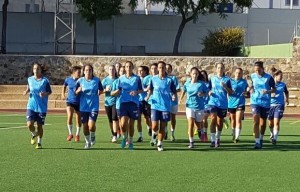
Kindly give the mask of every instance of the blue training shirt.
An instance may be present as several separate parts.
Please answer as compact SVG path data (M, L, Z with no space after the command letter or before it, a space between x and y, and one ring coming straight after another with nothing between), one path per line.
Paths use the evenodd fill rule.
M205 97L204 95L204 105L205 109L209 109L210 108L208 104L209 100L209 96L207 93ZM209 82L204 82L207 90L209 93L210 87L210 86Z
M215 75L211 77L210 84L210 88L212 93L209 100L208 105L217 107L221 109L227 109L228 107L228 103L227 92L220 83L223 82L227 85L227 87L231 89L231 85L230 78L226 76L220 77L219 79L219 77Z
M132 76L128 78L126 75L122 75L117 81L117 86L121 91L120 95L118 99L119 99L120 104L122 103L129 102L133 102L139 105L139 95L133 96L130 95L130 92L133 91L141 91L142 89L142 85L140 77L134 74L132 74Z
M241 106L245 106L245 101L246 103L245 96L243 94L247 89L248 85L247 81L244 79L234 80L236 79L230 79L233 92L233 94L228 96L228 108L237 108Z
M268 108L270 108L271 96L271 94L263 94L262 91L265 90L270 90L271 88L275 88L275 82L273 78L270 74L265 73L261 76L255 73L253 73L252 75L251 73L251 78L253 86L253 92L250 97L250 101L251 105L257 105L261 107Z
M116 102L116 97L112 96L111 97L111 92L113 87L113 83L118 79L116 78L112 79L112 78L108 76L102 80L102 85L104 90L105 89L109 86L111 91L105 92L105 98L104 105L107 106L113 106Z
M48 108L48 96L40 97L40 92L47 92L51 94L52 92L48 78L42 77L39 79L37 79L33 76L32 76L28 78L29 97L27 105L27 109L36 112L42 113L46 113Z
M82 88L82 91L80 97L80 111L83 112L90 112L99 111L99 91L103 91L103 87L101 82L99 78L97 77L92 77L92 79L88 80L85 79L85 77L82 77L78 79L76 86Z
M176 88L176 90L180 90L180 87L179 82L176 76L172 75L168 76L172 79L174 84ZM171 101L171 106L177 106L178 104L178 98L176 98L175 101Z
M199 92L203 93L207 93L208 91L208 89L204 82L200 81L194 82L196 83L191 83L191 81L186 81L183 87L183 92L186 92L187 94L186 103L186 107L192 109L198 110L202 110L204 109L205 101L205 97L203 96L199 97L198 94Z
M76 89L76 85L77 79L75 79L72 77L67 77L64 82L64 86L67 87L68 87L67 98L66 97L66 102L70 103L79 104L80 100L80 95L75 96L77 95L75 93Z
M169 76L165 77L162 79L157 75L158 76L153 76L150 83L150 89L152 92L151 105L151 109L157 110L160 111L166 111L170 112L171 108L171 102L172 100L170 92L171 93L176 94L176 88L173 81Z
M148 75L143 78L142 79L142 86L143 92L139 94L139 101L144 101L146 96L147 96L147 92L144 91L144 89L146 89L150 84L150 83L152 76L150 75Z
M116 100L116 109L120 109L120 98L119 100L120 95L116 96L114 96ZM112 91L118 90L118 80L117 80L113 82L112 87Z
M283 82L278 82L275 84L276 90L276 91L274 95L274 97L271 97L271 106L282 105L284 106L285 104L285 98L284 94L288 94L288 91L285 83ZM270 95L272 96L272 94Z

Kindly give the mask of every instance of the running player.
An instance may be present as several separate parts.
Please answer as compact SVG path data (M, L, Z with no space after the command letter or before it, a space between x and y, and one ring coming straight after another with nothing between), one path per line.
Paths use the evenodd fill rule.
M27 88L23 93L25 96L28 92L29 94L29 99L28 99L26 116L27 124L28 128L31 133L31 143L32 145L36 144L36 139L37 137L37 142L36 149L41 149L42 147L43 127L48 107L48 96L52 93L51 89L50 84L47 78L42 75L42 70L41 65L35 63L32 70L33 72L33 76L29 77L28 80ZM37 123L37 132L34 125L34 124L36 121Z
M273 145L276 145L277 140L280 129L280 121L283 116L284 108L285 108L285 104L289 105L289 93L285 83L283 82L282 81L282 76L283 74L281 70L278 70L274 67L271 69L273 73L273 77L275 81L276 92L272 94L271 95L271 106L268 118L269 120L269 125L271 133L271 137L270 138Z
M184 96L186 92L187 93L186 104L186 114L188 122L188 129L189 141L190 143L188 147L190 148L194 148L194 138L193 140L194 132L194 123L199 131L200 130L201 130L203 126L204 108L204 98L203 96L207 93L208 89L204 82L200 80L202 80L203 79L199 71L196 67L193 67L190 72L191 79L185 83L183 87L183 91L180 98L180 104Z
M105 105L105 109L109 122L110 130L112 134L112 141L113 143L117 142L117 132L119 121L117 116L116 105L116 97L112 96L111 97L111 92L113 84L117 79L117 75L115 66L114 65L110 65L108 69L108 71L109 75L101 81L104 89L105 96L105 100L104 105Z
M152 78L149 74L149 68L145 66L140 66L138 69L138 74L142 82L143 92L139 94L139 117L137 122L138 136L139 134L137 142L141 142L143 141L142 128L142 119L141 117L143 113L145 120L145 122L147 126L148 134L150 129L151 131L151 118L150 120L151 112L151 107L145 100L145 99L147 95L148 87L150 83L151 78Z
M263 137L265 132L266 126L266 120L268 116L270 108L271 97L271 93L274 93L276 90L275 86L275 82L272 76L264 71L263 63L262 61L258 61L254 63L255 69L255 73L251 74L251 77L252 85L249 86L250 96L250 100L253 117L254 123L253 130L255 137L255 144L254 149L261 149L263 145Z
M209 95L210 97L208 105L211 107L211 122L210 126L211 134L211 147L219 147L220 145L220 141L221 133L223 128L224 118L226 117L228 104L227 95L231 95L232 93L231 85L229 77L225 76L225 67L223 63L218 63L216 66L216 75L212 76L210 82L210 90ZM216 134L216 129L218 130L217 135ZM216 139L217 136L217 141Z
M175 136L176 120L176 115L178 112L178 100L176 97L176 100L171 102L171 135L171 141L175 141ZM166 64L166 71L168 75L173 81L177 91L178 93L180 90L180 86L177 77L174 75L172 75L172 65L170 64ZM166 125L166 131L165 138L164 137L165 141L168 137L168 130Z
M158 70L159 74L152 77L150 84L150 90L146 98L147 101L152 94L151 105L151 111L152 131L152 135L150 143L153 147L156 142L156 135L158 135L158 140L157 147L158 151L163 151L163 144L162 144L165 134L166 123L171 120L170 119L171 101L176 101L177 93L176 88L171 78L168 77L166 73L166 64L162 61L158 61ZM173 93L171 98L170 93Z
M81 67L79 66L73 66L72 68L72 72L71 76L66 78L62 89L62 99L66 99L66 103L67 121L67 127L69 135L68 134L67 141L71 141L73 138L73 134L72 130L73 126L73 117L75 111L76 121L76 128L75 141L78 142L80 141L80 134L81 122L79 109L80 95L76 96L75 92L76 90L76 81L80 78L81 74ZM66 90L68 87L67 96L66 98Z
M83 126L83 130L85 137L86 144L85 145L84 149L90 149L92 145L96 144L95 143L95 134L96 128L95 124L98 116L99 108L99 95L104 92L103 91L103 87L101 82L99 78L94 76L93 72L93 68L91 64L86 64L83 68L83 75L84 76L79 79L78 78L77 84L76 95L80 94L80 107L81 119Z
M133 64L130 60L125 63L125 68L126 74L119 77L116 83L116 90L113 95L119 95L118 100L119 109L118 111L118 115L120 119L120 126L122 133L123 138L121 144L121 148L125 148L128 135L129 132L129 149L133 149L134 124L134 123L138 118L139 97L139 93L143 92L142 88L142 84L140 79L137 75L133 74Z
M231 79L231 84L233 92L233 94L229 95L228 98L228 111L230 114L231 126L233 129L233 139L234 143L235 143L239 142L239 138L242 127L242 119L244 115L245 107L245 97L247 94L248 83L247 82L243 77L243 71L240 67L235 70L235 77Z
M197 132L199 136L200 133L200 137L201 141L206 142L208 141L207 133L208 125L208 119L210 112L210 108L208 104L209 98L208 94L207 93L204 97L204 104L205 108L204 111L203 124L203 128L202 128L199 133L199 129ZM199 72L202 76L206 86L209 91L209 86L210 86L207 72L204 70L203 70Z

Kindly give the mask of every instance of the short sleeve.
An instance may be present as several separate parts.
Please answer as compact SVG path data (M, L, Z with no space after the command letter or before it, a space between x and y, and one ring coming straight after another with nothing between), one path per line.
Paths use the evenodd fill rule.
M273 77L270 77L269 84L269 85L271 88L275 88L275 82Z

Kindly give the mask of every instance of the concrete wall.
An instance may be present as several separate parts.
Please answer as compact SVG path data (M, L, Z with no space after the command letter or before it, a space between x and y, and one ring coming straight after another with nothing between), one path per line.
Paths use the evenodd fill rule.
M179 48L180 52L196 53L202 50L201 40L207 34L207 30L228 26L240 26L245 28L247 32L246 37L246 45L259 45L268 44L289 43L292 38L296 20L300 19L300 10L251 9L249 14L229 14L225 20L219 18L218 14L213 14L206 16L201 16L196 24L192 23L188 23L183 33ZM120 54L122 46L144 46L146 53L171 53L173 48L173 43L181 17L177 16L166 16L152 15L148 16L142 15L124 15L121 17L116 17L111 20L98 22L98 46L99 54ZM54 22L54 17L53 13L9 13L8 17L7 36L7 53L34 54L53 54L54 44L54 32L53 28ZM89 54L92 52L93 34L93 29L79 16L77 16L76 40L77 44L76 49L78 54ZM0 13L0 21L3 17ZM0 29L2 26L2 22L0 22ZM269 41L268 38L268 30L269 32Z

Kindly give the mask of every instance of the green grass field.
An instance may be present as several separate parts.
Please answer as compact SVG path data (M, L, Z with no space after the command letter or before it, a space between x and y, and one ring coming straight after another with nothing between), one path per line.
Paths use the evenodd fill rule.
M165 152L159 152L149 145L149 137L144 132L144 142L140 144L135 144L135 150L131 151L127 149L121 150L119 144L111 144L110 135L106 118L98 117L96 137L97 142L92 150L83 150L84 145L83 136L80 143L66 141L67 132L65 124L66 119L65 115L47 115L42 150L37 150L30 143L30 135L25 126L25 114L18 115L8 114L0 114L0 191L110 191L224 191L299 191L300 187L299 181L300 161L300 132L299 127L300 121L288 120L283 121L278 144L273 147L268 140L268 136L265 136L265 144L263 150L253 150L252 125L251 120L245 120L240 143L234 145L231 141L230 130L224 130L220 149L211 149L208 143L204 144L197 142L195 150L187 149L188 141L186 126L186 121L184 117L177 117L178 123L176 134L177 141L173 143L167 140L164 144Z

